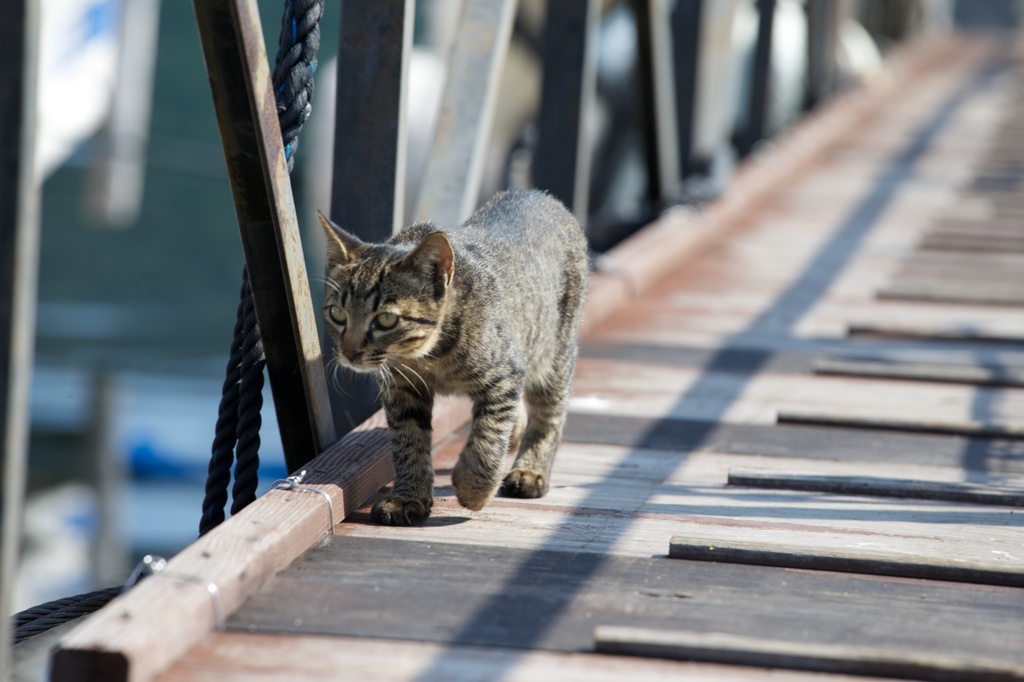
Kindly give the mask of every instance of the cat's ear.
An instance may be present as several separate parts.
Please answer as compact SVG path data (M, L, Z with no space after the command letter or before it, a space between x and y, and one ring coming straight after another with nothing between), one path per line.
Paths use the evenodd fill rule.
M351 260L355 249L363 245L362 241L347 232L324 216L321 212L317 210L317 216L326 236L327 246L327 263L343 264Z
M440 298L451 283L454 272L454 253L452 245L446 236L441 232L435 232L426 236L414 250L403 259L403 265L408 268L421 273L431 278L434 287L435 297Z

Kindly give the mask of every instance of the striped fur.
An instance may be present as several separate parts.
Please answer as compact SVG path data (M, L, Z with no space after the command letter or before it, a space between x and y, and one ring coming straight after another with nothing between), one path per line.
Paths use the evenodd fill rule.
M459 228L443 231L428 222L412 225L383 244L365 244L321 216L328 238L327 291L324 303L325 322L334 339L333 358L338 365L358 372L377 372L390 430L396 479L390 495L373 506L374 521L394 525L422 522L429 516L433 498L430 416L435 396L451 394L469 395L474 405L470 437L451 475L461 505L479 511L504 483L504 494L517 497L539 497L547 493L551 467L561 436L576 358L577 333L588 277L587 244L578 223L558 201L539 191L500 193ZM504 459L507 452L518 452L510 472L506 472Z

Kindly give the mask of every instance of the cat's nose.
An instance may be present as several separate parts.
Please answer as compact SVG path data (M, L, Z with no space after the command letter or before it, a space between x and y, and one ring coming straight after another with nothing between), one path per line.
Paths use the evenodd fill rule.
M351 350L343 349L342 352L345 357L351 362L356 362L363 355L363 351L359 350Z

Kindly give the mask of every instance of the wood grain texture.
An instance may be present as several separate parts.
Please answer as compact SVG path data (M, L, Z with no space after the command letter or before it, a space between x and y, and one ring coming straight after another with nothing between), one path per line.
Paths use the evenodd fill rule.
M215 614L204 582L216 584L224 614L230 614L266 582L329 531L323 496L299 491L272 490L191 545L169 561L168 571L201 579L199 583L152 577L118 598L62 639L53 661L53 680L150 680L214 630ZM331 496L336 519L342 519L360 506L393 477L388 437L384 415L380 412L308 464L304 484L324 491ZM470 418L467 403L448 399L435 406L434 438L439 441Z
M770 637L751 637L711 632L606 626L598 626L595 631L595 649L601 653L775 668L942 682L1017 682L1024 679L1024 666L1014 665L999 666L989 665L969 655L959 656L909 651L890 646L871 647L854 644L825 644L785 641Z
M687 560L731 563L852 573L1017 587L1024 587L1024 572L1019 565L1000 570L955 558L911 558L900 553L860 547L851 547L836 551L805 545L791 545L750 541L709 544L701 542L692 542L685 537L677 536L671 539L669 554L670 558Z

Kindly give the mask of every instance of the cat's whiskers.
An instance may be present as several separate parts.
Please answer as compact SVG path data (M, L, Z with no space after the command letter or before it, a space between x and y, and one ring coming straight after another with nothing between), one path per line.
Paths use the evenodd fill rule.
M430 393L430 389L427 383L424 379L416 370L411 367L407 365L401 365L406 369L413 373L420 381L425 389L428 396Z
M400 369L399 365L392 365L391 368L392 369L400 374L413 389L415 389L416 393L422 397L426 397L420 391L418 386ZM407 366L406 369L410 369ZM429 388L428 391L429 394Z
M325 285L329 287L337 293L340 294L342 293L341 288L336 284L330 280L324 277L317 277L313 280Z
M377 367L377 371L378 384L381 394L386 396L390 394L393 388L393 382L394 380L390 368L383 364Z

